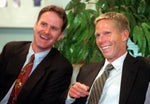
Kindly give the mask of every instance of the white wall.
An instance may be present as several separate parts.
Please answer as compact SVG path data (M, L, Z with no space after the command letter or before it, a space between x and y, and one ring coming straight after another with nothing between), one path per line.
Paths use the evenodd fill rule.
M33 38L33 31L31 27L31 29L27 28L29 29L21 28L17 29L19 28L0 28L0 52L1 52L3 47L7 42L14 41L28 40L32 40Z
M15 27L19 28L23 27L21 28L27 27L29 28L33 27L34 24L38 15L38 12L44 7L48 5L52 5L53 4L59 6L63 8L67 5L70 0L63 0L63 2L62 4L62 0L41 0L41 6L35 7L34 4L33 0L20 0L21 2L20 7L15 8L13 4L14 4L13 0L6 0L8 1L8 5L9 6L0 8L0 12L1 14L0 18L1 22L0 23L0 27L7 27L5 28L11 27L9 28Z
M0 52L1 52L3 47L7 42L12 41L30 40L34 39L33 38L33 30L32 28L37 18L38 13L40 10L42 8L47 5L51 5L52 4L65 8L65 7L69 2L71 0L42 0L41 7L34 7L33 4L33 0L21 0L21 6L18 8L13 7L13 0L7 0L8 2L8 7L0 8Z

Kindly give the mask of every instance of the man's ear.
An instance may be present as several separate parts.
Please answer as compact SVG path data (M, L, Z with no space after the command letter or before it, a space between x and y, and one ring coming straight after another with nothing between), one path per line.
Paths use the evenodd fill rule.
M129 31L128 30L124 30L122 33L122 39L123 41L127 41L129 36Z
M63 37L63 32L62 32L57 39L57 41L61 40Z

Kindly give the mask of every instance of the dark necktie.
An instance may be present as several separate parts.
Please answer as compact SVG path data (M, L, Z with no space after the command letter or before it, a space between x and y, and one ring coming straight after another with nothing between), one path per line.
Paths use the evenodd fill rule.
M20 92L23 86L28 78L29 75L33 66L34 57L34 53L31 57L31 58L28 64L26 64L20 72L18 78L16 80L15 84L13 88L9 99L7 104L15 104L15 103Z
M112 64L108 64L105 69L105 70L99 78L97 78L93 85L93 87L92 87L88 102L88 104L98 104L100 97L102 93L102 92L105 82L107 79L111 70L115 67L112 66Z

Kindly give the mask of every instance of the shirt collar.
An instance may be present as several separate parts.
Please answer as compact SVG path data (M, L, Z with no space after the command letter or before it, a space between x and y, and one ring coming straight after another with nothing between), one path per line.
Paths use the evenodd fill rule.
M121 69L122 66L124 61L127 54L127 52L120 57L111 63L114 67L114 69L118 70ZM105 61L104 67L106 67L107 64L109 64L109 62L106 58Z
M29 58L33 55L31 54L35 54L35 56L35 60L38 60L42 58L43 60L43 56L44 57L49 53L51 49L41 52L37 53L36 54L34 52L32 48L32 44L31 43L27 57L27 59L31 59Z

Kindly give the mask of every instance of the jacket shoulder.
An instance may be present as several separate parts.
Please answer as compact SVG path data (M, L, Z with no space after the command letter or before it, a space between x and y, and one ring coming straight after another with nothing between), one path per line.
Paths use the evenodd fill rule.
M7 55L6 56L8 55L12 57L13 55L17 54L19 50L22 51L24 51L25 48L29 47L29 46L31 42L27 41L11 41L13 42L8 42L3 48L1 55L5 55L3 56Z
M4 47L14 48L17 47L17 48L31 43L31 41L10 41L12 42L8 42Z
M64 63L69 64L71 65L71 64L68 59L55 48L52 48L50 53L50 57L51 55L53 57L53 61L56 62L58 63L56 64L63 64L61 63L66 64ZM58 59L59 59L59 60L58 61Z
M136 57L136 59L144 64L146 64L150 65L150 57L145 57L140 56Z

